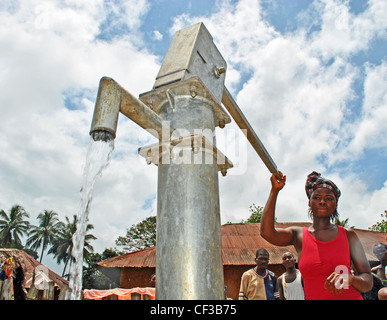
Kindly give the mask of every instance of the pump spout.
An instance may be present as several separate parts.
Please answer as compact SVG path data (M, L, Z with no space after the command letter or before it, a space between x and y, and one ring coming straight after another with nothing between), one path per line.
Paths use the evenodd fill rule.
M100 140L107 141L115 138L119 113L120 112L132 120L140 126L145 129L157 138L161 140L162 126L162 119L146 105L123 88L114 80L108 77L102 77L100 82L90 132L90 134L94 140Z
M104 77L100 80L99 86L93 117L91 126L90 133L94 140L106 140L104 139L110 135L107 134L108 132L113 139L116 137L116 131L119 111L121 99L120 89L112 78Z
M107 131L99 130L95 130L90 134L94 141L102 141L107 142L113 140L114 140L115 136L114 138L113 134Z

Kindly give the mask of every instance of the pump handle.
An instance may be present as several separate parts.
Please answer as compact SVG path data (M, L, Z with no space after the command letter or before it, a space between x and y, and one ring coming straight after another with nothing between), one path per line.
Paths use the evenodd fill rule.
M274 175L279 176L279 172L275 163L246 118L237 104L229 92L226 87L224 87L222 99L223 104L230 114L238 126L242 129L250 143L262 160L271 173L276 174Z

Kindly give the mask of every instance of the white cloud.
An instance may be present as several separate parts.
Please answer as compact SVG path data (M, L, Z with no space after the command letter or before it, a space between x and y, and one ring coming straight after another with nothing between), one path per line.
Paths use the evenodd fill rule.
M327 0L322 1L314 1L314 6L311 6L312 10L316 10L316 12L308 12L314 16L318 15L321 25L321 29L318 33L314 33L312 37L313 42L312 47L320 53L324 59L328 59L338 56L349 56L361 50L366 50L370 43L377 37L383 34L386 30L387 26L386 19L383 18L381 12L386 12L387 8L385 1L376 0L374 1L369 1L366 10L359 15L355 15L350 12L349 1Z
M157 41L159 41L163 39L163 36L161 32L157 30L154 30L153 33L153 39Z
M387 148L387 129L386 125L387 121L387 62L385 61L379 66L366 65L366 77L364 85L364 101L361 120L353 127L354 137L349 147L358 154L363 152L365 148Z

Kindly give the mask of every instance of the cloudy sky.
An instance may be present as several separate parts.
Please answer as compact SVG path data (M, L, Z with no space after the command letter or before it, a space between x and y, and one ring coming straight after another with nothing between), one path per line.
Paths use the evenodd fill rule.
M89 138L89 131L99 80L104 75L112 77L135 96L152 89L155 78L174 34L178 29L203 21L227 63L226 85L281 171L287 175L287 184L281 193L277 205L277 221L308 221L304 185L307 174L315 170L334 180L342 191L339 207L340 216L359 228L366 229L376 222L387 207L387 2L383 0L297 0L293 1L245 0L233 1L189 0L0 0L0 120L0 208L8 211L15 204L20 204L31 214L31 224L36 222L35 218L44 209L56 211L62 220L78 213L83 169ZM137 148L155 142L153 138L130 120L120 115L113 159L96 184L89 220L95 227L93 233L98 239L93 243L97 253L114 246L114 239L125 234L128 227L156 213L157 167L146 162L137 152ZM249 205L264 205L270 189L270 173L233 123L217 131L218 148L236 165L225 178L220 175L220 199L222 222L239 222L249 216Z

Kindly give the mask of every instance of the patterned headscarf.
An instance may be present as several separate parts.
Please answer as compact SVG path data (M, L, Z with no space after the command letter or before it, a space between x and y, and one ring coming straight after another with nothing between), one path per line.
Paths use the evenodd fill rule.
M318 188L322 187L330 189L335 195L337 202L339 198L341 194L341 193L338 187L330 180L323 177L321 177L321 174L314 171L307 176L307 180L305 186L306 193L309 199L314 191Z

